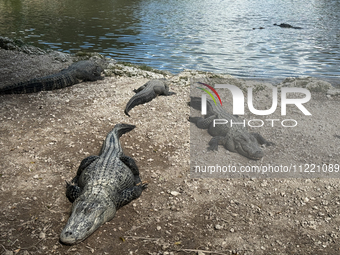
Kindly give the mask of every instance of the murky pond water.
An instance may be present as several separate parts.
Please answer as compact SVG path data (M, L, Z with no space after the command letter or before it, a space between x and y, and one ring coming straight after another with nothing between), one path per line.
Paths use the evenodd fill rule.
M48 47L65 52L74 53L78 51L97 51L121 61L126 61L139 64L144 63L158 69L164 69L176 73L186 68L232 74L238 76L267 78L306 75L339 78L340 46L340 0L302 0L298 1L276 0L259 1L253 0L178 0L174 1L160 0L57 0L0 0L0 35L24 39L24 41L43 48ZM303 29L288 29L272 25L285 22L295 26L303 27ZM265 29L252 29L262 27Z

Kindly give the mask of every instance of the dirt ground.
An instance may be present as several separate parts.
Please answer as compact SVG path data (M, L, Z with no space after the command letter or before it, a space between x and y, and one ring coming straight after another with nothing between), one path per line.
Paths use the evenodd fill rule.
M234 153L228 152L221 146L217 152L206 151L207 144L211 138L205 130L200 130L188 122L189 110L190 79L194 76L205 77L214 75L188 71L176 76L167 76L172 81L170 90L176 92L175 96L157 98L147 104L138 106L130 111L131 118L124 115L123 109L133 94L132 90L139 87L149 80L145 74L130 77L123 75L108 77L101 81L81 83L61 90L19 95L0 95L0 189L0 254L152 254L319 254L339 254L340 219L339 215L340 195L338 178L190 178L190 127L200 138L203 153L218 158L223 156L228 163L238 165L267 164L339 164L340 130L340 119L338 115L340 101L338 96L327 96L325 92L312 93L312 100L305 106L313 113L313 118L299 118L301 112L289 107L289 115L300 120L297 129L272 128L267 126L259 131L264 137L277 145L264 148L265 156L261 161L253 161ZM148 189L136 200L119 210L113 220L105 224L86 240L74 246L66 246L59 243L59 235L71 212L71 206L65 195L65 182L73 179L80 161L85 157L98 154L103 140L116 123L131 123L138 127L121 138L125 153L135 159L139 167L142 179L149 182ZM31 77L32 72L42 76L66 67L69 63L57 61L49 56L30 56L15 52L0 50L0 77L2 84ZM266 98L268 91L265 87L259 90L260 98ZM230 83L239 83L243 81L231 78ZM249 119L254 117L248 112L244 118Z

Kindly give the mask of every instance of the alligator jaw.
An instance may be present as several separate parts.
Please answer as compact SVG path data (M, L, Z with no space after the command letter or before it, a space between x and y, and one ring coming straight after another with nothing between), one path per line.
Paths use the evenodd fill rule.
M263 151L262 150L258 144L255 138L253 138L250 134L247 138L247 136L243 134L244 135L234 137L235 150L240 154L250 159L257 160L261 159L264 155Z
M247 152L242 149L240 149L236 151L238 152L238 153L250 159L256 160L260 160L264 155L263 151L260 149L256 151L251 153Z
M67 245L73 245L82 241L88 237L103 224L113 218L116 212L115 206L110 201L100 202L96 199L91 201L77 200L74 203L72 213L65 227L60 235L60 242Z

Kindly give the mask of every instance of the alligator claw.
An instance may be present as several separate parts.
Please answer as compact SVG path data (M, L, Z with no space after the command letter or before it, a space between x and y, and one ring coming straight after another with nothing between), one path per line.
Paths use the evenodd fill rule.
M208 147L207 150L212 151L218 151L218 145L216 146L217 145L212 145Z
M65 181L66 183L66 188L67 188L72 185L67 181Z
M147 188L148 184L148 182L147 181L143 181L138 183L137 182L136 186L140 186L141 185L143 189L143 190Z
M275 143L271 142L266 142L266 144L264 145L269 146L275 146Z

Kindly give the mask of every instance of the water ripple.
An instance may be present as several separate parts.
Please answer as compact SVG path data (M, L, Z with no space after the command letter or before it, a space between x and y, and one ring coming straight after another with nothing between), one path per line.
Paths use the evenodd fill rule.
M340 1L326 1L306 0L296 1L274 0L263 1L247 0L242 1L224 0L188 0L184 1L146 0L128 2L121 0L102 0L98 2L86 1L80 6L73 1L63 0L56 1L42 0L0 1L0 35L22 38L38 46L44 46L70 53L80 51L97 51L118 60L136 63L144 63L156 68L165 69L176 73L186 68L232 74L237 76L258 77L268 78L305 75L329 77L339 77L339 45ZM272 25L281 21L304 28L300 30L285 29Z

